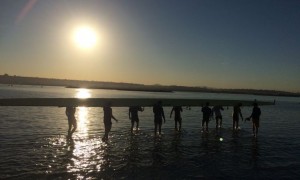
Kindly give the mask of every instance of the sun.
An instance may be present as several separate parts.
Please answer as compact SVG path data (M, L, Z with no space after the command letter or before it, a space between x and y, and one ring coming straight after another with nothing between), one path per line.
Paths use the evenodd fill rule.
M95 31L95 30L90 27L86 26L83 26L76 29L75 28L74 35L74 40L77 46L79 46L81 48L87 49L91 48L95 46L97 42L97 35Z

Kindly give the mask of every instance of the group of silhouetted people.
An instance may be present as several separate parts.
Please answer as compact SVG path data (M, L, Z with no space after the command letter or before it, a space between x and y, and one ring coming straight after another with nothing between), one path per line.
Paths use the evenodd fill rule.
M213 119L215 114L216 125L216 129L222 127L222 116L221 112L225 109L221 106L215 106L211 109L210 107L209 109L209 103L207 102L205 106L202 109L203 116L202 123L202 131L204 131L208 132L208 123L211 117L212 117ZM252 112L249 118L244 119L250 121L250 119L252 119L253 137L257 137L261 112L260 108L258 106L257 102L254 102ZM233 107L233 112L232 116L233 124L233 130L237 132L239 125L239 118L243 119L244 121L243 116L241 110L241 108L242 104L240 103Z
M202 132L208 132L208 124L211 118L214 118L216 121L216 129L221 128L222 126L222 113L220 112L224 110L223 106L215 106L212 108L209 107L208 101L201 110L203 114L202 125ZM165 123L166 121L162 105L162 101L158 101L153 107L154 119L154 132L156 136L157 132L161 135L161 127L163 122ZM105 131L104 135L102 139L104 141L108 140L108 135L112 127L112 123L111 119L113 119L117 122L119 121L114 117L112 113L112 109L109 104L103 107L104 115L103 119ZM261 115L261 111L256 102L254 102L252 112L249 118L244 119L250 121L252 118L253 130L253 134L256 138L258 132L260 115ZM75 116L76 107L66 107L66 114L68 118L68 126L69 124L68 133L70 136L74 133L77 128L77 124ZM136 131L139 127L139 120L138 111L144 111L144 108L140 106L133 106L129 108L129 118L131 121L131 132L133 132L133 127L136 122ZM181 131L182 120L181 113L183 110L181 106L174 106L171 111L170 118L171 118L174 111L175 131ZM232 116L233 120L233 129L234 131L238 130L239 124L239 116L243 121L243 116L241 110L242 103L240 103L233 107L233 112Z

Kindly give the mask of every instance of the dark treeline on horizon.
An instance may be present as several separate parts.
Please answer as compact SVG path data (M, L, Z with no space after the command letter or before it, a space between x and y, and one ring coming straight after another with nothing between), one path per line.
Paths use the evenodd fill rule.
M59 79L45 78L33 77L11 76L7 74L3 74L5 75L0 75L0 84L17 85L27 85L50 86L63 86L69 88L78 88L101 89L109 89L120 90L141 91L164 92L182 91L191 92L199 92L220 93L224 93L247 94L262 95L281 96L285 96L300 97L300 93L295 93L283 91L269 90L244 89L223 89L203 87L194 87L171 85L172 86L156 85L148 85L129 83L106 82L77 80Z

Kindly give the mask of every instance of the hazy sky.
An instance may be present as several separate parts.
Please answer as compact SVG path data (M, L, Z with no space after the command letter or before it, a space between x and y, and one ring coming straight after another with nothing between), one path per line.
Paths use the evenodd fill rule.
M294 0L206 0L114 0L0 0L0 74L56 78L153 84L199 86L204 86L220 88L240 88L284 90L300 92L300 0ZM91 27L97 34L98 38L96 46L90 49L79 48L73 40L74 29L83 25Z

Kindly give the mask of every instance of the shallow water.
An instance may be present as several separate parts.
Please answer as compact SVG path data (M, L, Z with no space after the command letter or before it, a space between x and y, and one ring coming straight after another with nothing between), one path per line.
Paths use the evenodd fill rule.
M153 136L153 113L150 107L146 107L144 112L140 113L140 131L130 134L130 121L128 117L128 108L113 108L113 115L119 119L118 123L113 122L113 127L107 144L101 141L104 132L102 120L103 112L101 108L77 108L76 116L78 123L78 128L71 139L67 137L67 120L63 108L49 107L0 107L0 179L142 179L189 179L210 178L224 179L231 178L260 179L264 178L273 179L280 179L284 178L295 179L300 177L300 140L299 125L300 109L299 98L288 98L276 97L278 103L274 106L262 106L261 126L258 138L253 138L251 125L248 121L240 124L241 129L236 134L232 132L231 114L232 108L226 109L223 113L223 128L219 131L214 130L215 122L211 121L209 125L209 133L201 133L201 107L194 107L190 110L184 109L183 115L183 128L181 133L174 132L174 121L169 118L170 107L164 108L167 121L162 128L163 134L157 137ZM86 92L92 97L138 97L205 98L242 99L274 100L274 97L246 95L199 93L185 93L181 92L169 93L136 92L124 91L100 90L90 90ZM0 97L77 97L82 90L57 87L18 86L9 87L0 84ZM244 117L250 116L252 107L242 107Z

